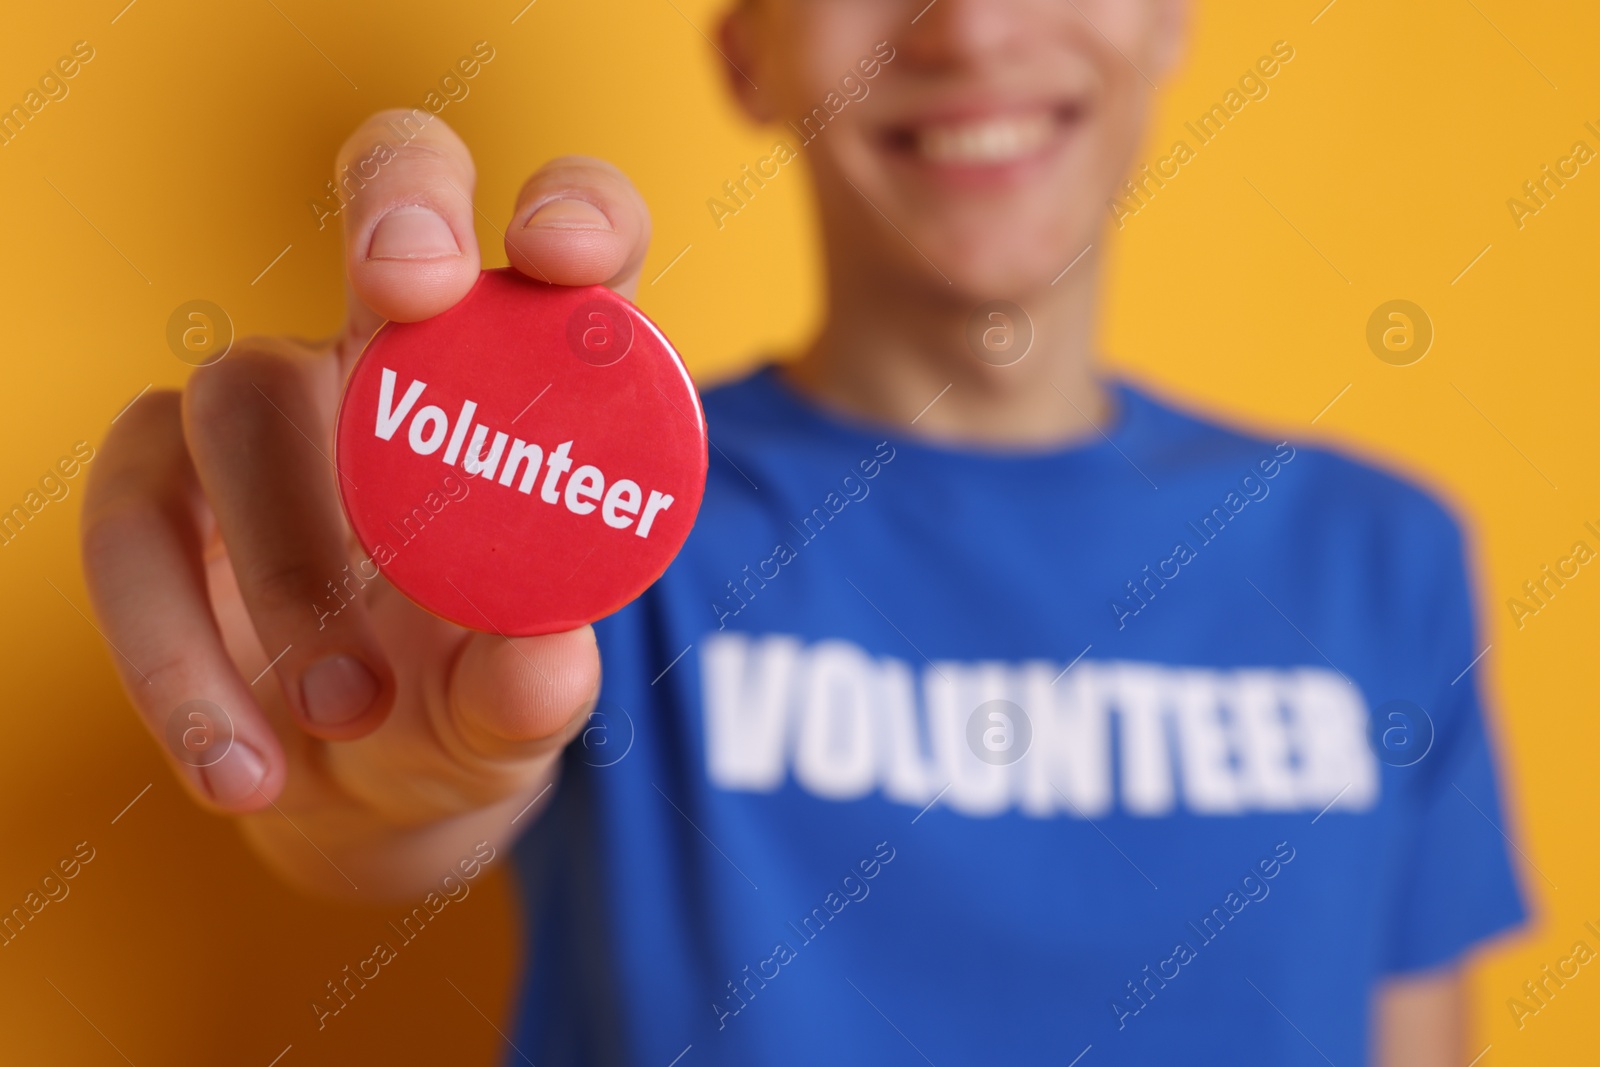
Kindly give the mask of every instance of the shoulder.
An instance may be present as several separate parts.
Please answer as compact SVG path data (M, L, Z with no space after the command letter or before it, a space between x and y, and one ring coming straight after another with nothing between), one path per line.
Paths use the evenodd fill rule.
M1393 462L1360 455L1354 448L1305 441L1299 427L1265 431L1247 429L1159 396L1142 386L1123 386L1150 426L1152 460L1177 484L1214 472L1210 480L1231 473L1243 493L1261 485L1265 491L1283 498L1287 514L1308 538L1342 537L1386 544L1391 550L1458 550L1462 532L1453 507L1416 475L1400 470Z
M1471 642L1474 615L1469 545L1454 510L1418 477L1349 447L1304 441L1299 427L1254 432L1147 397L1160 411L1149 420L1163 426L1151 473L1158 484L1178 488L1182 517L1189 523L1228 528L1229 549L1290 617L1305 620L1326 617L1330 632L1343 632L1360 647L1399 657L1429 685L1441 675L1446 681L1464 666L1463 651ZM1347 656L1330 645L1329 652L1342 660Z

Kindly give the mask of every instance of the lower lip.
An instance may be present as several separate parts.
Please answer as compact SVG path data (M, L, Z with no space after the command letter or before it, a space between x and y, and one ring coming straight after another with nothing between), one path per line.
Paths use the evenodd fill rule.
M1075 120L1056 123L1046 141L1036 150L1030 154L1001 162L985 163L941 162L930 160L915 149L903 150L889 149L888 154L898 168L917 174L920 178L941 185L964 190L1000 190L1018 186L1036 178L1047 170L1067 144L1082 120Z

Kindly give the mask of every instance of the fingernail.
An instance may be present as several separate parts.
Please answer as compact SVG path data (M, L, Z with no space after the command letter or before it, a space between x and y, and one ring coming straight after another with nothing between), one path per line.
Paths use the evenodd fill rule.
M375 676L362 662L348 655L338 654L319 661L306 670L301 683L302 701L308 718L313 724L332 727L345 724L367 711L378 694L380 686Z
M265 776L267 767L265 760L253 748L236 740L220 761L201 768L201 778L206 791L220 806L231 807L250 799Z
M611 231L613 228L608 217L597 206L579 199L559 198L544 203L524 224L524 228L581 229Z
M421 205L405 205L394 209L380 219L372 233L367 259L424 259L460 255L460 248L447 222L433 210Z

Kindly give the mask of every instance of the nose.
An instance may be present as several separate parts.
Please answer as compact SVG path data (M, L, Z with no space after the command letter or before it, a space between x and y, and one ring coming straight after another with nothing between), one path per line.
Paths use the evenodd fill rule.
M1020 43L1026 31L1025 9L1030 0L932 0L914 19L904 51L916 65L936 68L961 66L1003 55ZM913 0L914 5L920 5L924 0Z

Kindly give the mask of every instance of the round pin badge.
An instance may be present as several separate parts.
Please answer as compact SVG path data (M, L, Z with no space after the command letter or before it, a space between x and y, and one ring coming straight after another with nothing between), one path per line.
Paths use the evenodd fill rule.
M565 631L608 615L635 598L662 574L688 537L704 493L708 444L703 411L688 372L665 336L632 304L604 287L551 287L506 268L485 270L464 300L425 322L385 324L372 338L349 376L336 428L336 469L344 509L371 564L418 606L466 628L517 636Z

